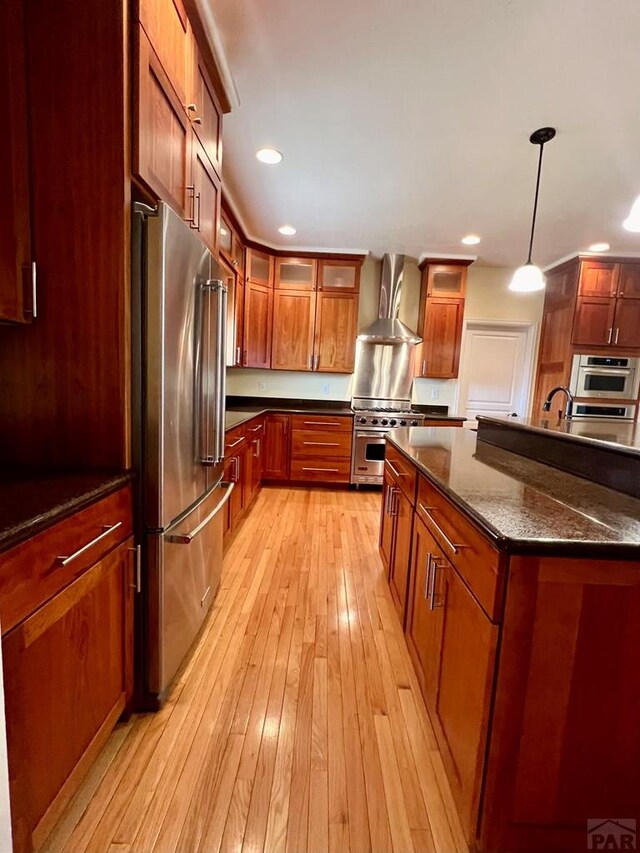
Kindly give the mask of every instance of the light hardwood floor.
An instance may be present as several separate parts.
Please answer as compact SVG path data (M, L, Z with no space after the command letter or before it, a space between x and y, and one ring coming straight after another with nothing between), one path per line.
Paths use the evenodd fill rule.
M385 581L377 549L380 497L373 493L264 489L229 549L219 593L196 650L179 677L162 712L135 716L116 730L47 843L45 851L148 853L240 851L247 853L364 853L368 851L403 853L454 853L467 851L434 738Z

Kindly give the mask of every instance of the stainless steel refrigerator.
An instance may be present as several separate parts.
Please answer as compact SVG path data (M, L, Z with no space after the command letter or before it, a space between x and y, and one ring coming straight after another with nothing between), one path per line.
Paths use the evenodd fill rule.
M234 485L223 481L224 455L226 311L227 294L218 265L197 234L162 202L157 209L135 203L132 227L133 249L133 271L134 457L140 475L138 487L138 529L142 550L141 592L138 622L140 629L137 648L138 689L141 705L161 706L173 678L189 652L216 595L221 573L224 506Z

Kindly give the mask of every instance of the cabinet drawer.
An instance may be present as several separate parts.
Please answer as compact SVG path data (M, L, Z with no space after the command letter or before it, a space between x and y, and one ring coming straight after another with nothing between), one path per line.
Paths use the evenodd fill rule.
M387 442L385 450L385 467L388 472L397 485L409 499L413 506L415 503L417 472L413 465L389 444Z
M350 457L352 440L351 431L347 432L336 431L332 432L326 432L318 430L294 430L292 441L292 456L297 457Z
M291 464L291 481L304 481L334 483L350 483L350 458L344 458L333 459L319 458L297 459L293 458Z
M257 421L252 419L245 428L245 433L247 441L252 441L262 436L264 429L264 420Z
M332 431L336 430L340 431L351 432L353 425L353 418L349 415L345 416L313 415L292 415L292 428L295 430L309 430Z
M460 513L446 497L421 475L418 479L418 492L416 511L440 545L444 553L460 574L477 600L490 618L494 621L499 621L499 613L502 602L503 586L499 561L499 552L491 545L477 528Z
M245 445L245 433L244 426L232 429L225 434L225 455L233 454L242 449Z
M128 486L89 506L0 555L0 615L3 635L81 574L115 546L128 538L132 532L132 506L131 491Z

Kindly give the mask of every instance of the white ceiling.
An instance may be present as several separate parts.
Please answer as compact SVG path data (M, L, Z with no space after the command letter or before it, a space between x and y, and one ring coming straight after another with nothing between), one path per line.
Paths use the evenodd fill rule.
M542 266L603 239L611 244L611 252L640 252L640 236L627 233L620 226L640 188L640 3L636 0L315 0L209 0L242 104L225 118L224 180L250 234L272 245L373 251L402 251L408 254L478 252L482 262L494 265L520 265L526 256L538 150L527 141L530 131L552 124L559 134L546 148L534 258ZM268 144L280 149L286 159L278 166L264 166L255 159L255 150ZM471 231L483 236L479 247L461 247L460 238ZM285 222L298 228L294 238L281 238L276 229Z

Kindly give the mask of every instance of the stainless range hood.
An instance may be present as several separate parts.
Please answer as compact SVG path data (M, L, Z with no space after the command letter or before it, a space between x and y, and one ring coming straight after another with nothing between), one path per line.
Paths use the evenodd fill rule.
M403 277L405 256L401 254L384 254L382 262L382 270L379 299L378 318L359 335L356 340L376 344L418 344L423 340L398 319Z

